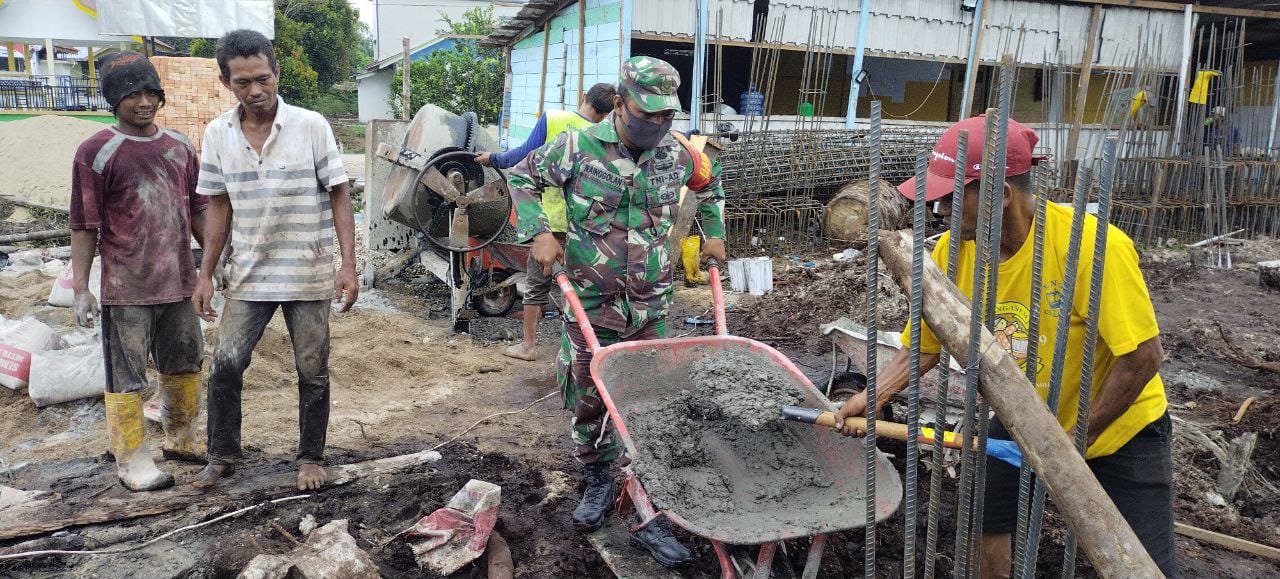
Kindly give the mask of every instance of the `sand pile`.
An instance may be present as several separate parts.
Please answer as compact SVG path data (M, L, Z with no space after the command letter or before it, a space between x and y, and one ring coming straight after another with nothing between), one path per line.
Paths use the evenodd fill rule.
M10 195L31 202L58 207L69 207L73 159L76 151L83 141L95 133L106 128L105 124L66 116L42 115L25 119L0 123L0 162L0 194Z

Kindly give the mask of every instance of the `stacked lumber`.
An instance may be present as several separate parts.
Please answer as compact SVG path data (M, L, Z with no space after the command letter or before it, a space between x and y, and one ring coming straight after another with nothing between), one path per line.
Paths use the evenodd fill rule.
M216 60L208 58L154 56L150 59L156 68L165 91L166 103L157 116L157 121L161 126L184 133L199 151L205 127L209 121L236 105L237 101L232 92L221 85Z

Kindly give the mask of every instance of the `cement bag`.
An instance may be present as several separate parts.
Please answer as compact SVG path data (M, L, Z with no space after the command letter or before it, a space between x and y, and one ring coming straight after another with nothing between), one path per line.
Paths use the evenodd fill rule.
M53 350L33 355L28 393L35 404L39 407L85 398L101 396L105 386L105 370L102 345L97 343L59 350Z
M28 385L33 353L46 351L54 338L54 331L47 325L32 318L20 320L5 320L0 317L0 384L14 390L20 390Z
M50 305L62 307L70 307L74 304L73 263L69 261L54 283L48 299ZM100 301L101 273L101 267L100 258L95 257L91 267L90 277L88 287L92 295Z

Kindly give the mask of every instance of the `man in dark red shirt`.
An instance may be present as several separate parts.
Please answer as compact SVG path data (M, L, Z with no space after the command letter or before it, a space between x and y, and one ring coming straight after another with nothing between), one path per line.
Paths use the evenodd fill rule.
M145 440L141 391L147 384L146 370L149 355L159 373L165 458L203 461L206 445L194 435L192 424L198 412L204 337L190 300L197 277L190 241L193 233L202 240L207 199L195 193L200 161L186 136L154 124L155 113L166 102L159 78L152 64L139 53L123 52L102 65L102 93L119 122L81 143L74 161L70 217L75 298L74 307L79 324L90 327L101 313L106 379L105 401L110 441L121 482L133 491L161 489L173 484L173 476L157 469ZM95 248L101 256L101 309L87 285Z

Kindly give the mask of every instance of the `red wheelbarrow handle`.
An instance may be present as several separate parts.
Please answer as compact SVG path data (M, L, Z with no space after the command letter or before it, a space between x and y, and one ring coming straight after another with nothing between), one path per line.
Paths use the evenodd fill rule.
M594 353L600 349L599 341L592 327L579 298L568 277L563 265L557 262L552 267L552 275L560 289L576 320L590 349ZM728 335L724 300L720 277L718 260L711 258L708 262L708 271L711 288L715 323L717 335Z

